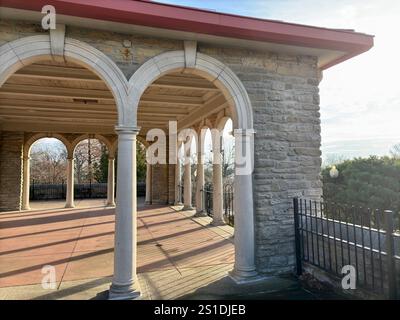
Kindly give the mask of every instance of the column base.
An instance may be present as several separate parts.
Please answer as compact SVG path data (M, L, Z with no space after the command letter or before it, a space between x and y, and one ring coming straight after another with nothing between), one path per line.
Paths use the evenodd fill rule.
M113 283L110 287L108 299L111 300L134 300L141 299L141 292L139 286L135 284L122 285Z
M109 207L115 207L116 205L116 203L114 202L110 203L107 203L106 206Z
M23 211L27 211L32 209L28 206L23 207L21 210Z
M226 224L224 220L215 220L213 219L211 223L211 225L216 226L221 226L226 225Z
M234 268L233 270L229 272L229 277L237 284L246 284L265 280L265 277L259 275L255 269L243 270L238 270Z
M145 201L145 205L150 205L153 203L151 201L147 200Z
M67 204L66 203L65 208L75 208L75 205L73 204Z
M207 217L208 215L206 211L202 210L197 212L196 212L194 216L195 217Z
M195 209L191 206L184 206L182 210L187 211Z
M176 206L180 206L184 204L181 202L174 202L175 207Z

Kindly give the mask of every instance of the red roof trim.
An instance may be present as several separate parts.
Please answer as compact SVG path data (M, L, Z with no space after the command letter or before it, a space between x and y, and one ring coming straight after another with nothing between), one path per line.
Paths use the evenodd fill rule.
M1 0L1 6L19 9L38 11L45 5L50 4L56 8L57 12L62 14L81 17L160 28L234 38L308 47L341 51L345 52L347 56L355 56L370 49L373 45L373 36L346 30L329 29L270 20L266 20L216 12L148 1L132 0L15 0Z

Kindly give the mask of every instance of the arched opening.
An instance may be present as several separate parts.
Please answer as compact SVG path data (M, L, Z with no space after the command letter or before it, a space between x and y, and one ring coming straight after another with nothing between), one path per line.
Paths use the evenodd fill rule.
M233 204L235 189L233 185L235 178L235 154L233 130L234 126L234 120L239 118L235 115L233 98L226 98L227 93L215 85L216 81L211 81L200 72L177 71L175 70L160 76L145 89L139 101L137 122L140 129L139 136L145 139L148 134L153 135L156 130L166 133L166 151L168 155L166 163L153 166L153 173L159 178L155 181L160 185L159 189L170 190L172 181L174 193L172 199L167 197L167 202L175 199L174 203L181 209L185 216L190 215L196 219L201 219L216 228L222 228L228 230L229 225L234 226L233 217L234 213ZM193 254L191 258L192 266L212 265L215 267L223 265L233 267L235 261L234 246L232 238L221 238L219 243L215 243L205 248L199 249L196 255L196 249L204 239L193 230L192 237ZM176 243L167 243L165 249L179 251L183 249L185 241L177 236ZM171 140L171 129L174 125L177 129L177 142ZM187 135L194 136L191 140L178 135L187 130L191 131ZM177 150L176 159L171 158L171 148L175 148L175 143ZM181 258L172 254L172 259L175 263L179 263ZM139 211L139 215L144 221L153 218L144 216ZM153 202L162 192L152 194ZM220 158L220 163L214 164L215 158ZM141 249L139 244L138 251L140 255ZM139 269L142 263L138 260ZM169 174L173 170L176 174ZM209 185L213 189L206 189ZM190 193L186 190L190 187ZM233 235L233 227L230 234ZM164 246L161 240L160 245ZM252 270L248 272L254 274ZM214 139L218 140L217 144Z
M151 127L155 125L165 129L167 121L175 121L178 131L185 129L202 127L207 120L214 129L221 117L228 116L232 119L235 139L235 173L234 186L235 230L234 245L235 249L233 270L230 276L238 283L254 280L258 275L255 268L253 186L252 178L254 153L253 144L253 118L251 104L245 88L233 72L226 66L217 60L198 52L190 57L194 60L189 60L191 67L187 69L187 58L193 52L175 51L162 54L146 62L133 76L128 83L137 89L131 97L133 104L137 111L137 124L143 128L139 134L146 135L146 126ZM221 212L223 207L222 192L222 174L213 175L218 177L219 192L213 192L218 200L217 212ZM178 191L179 179L181 169L179 163L175 167L175 195ZM215 214L213 220L214 225L222 224L221 213L218 222ZM159 107L157 117L152 115L151 108ZM170 141L168 150L176 147ZM213 158L222 159L221 153L216 158L214 153ZM207 94L201 91L209 88ZM169 161L176 162L170 156ZM180 105L172 109L172 105ZM213 205L216 209L215 198ZM191 176L185 173L184 177Z
M68 152L67 148L62 141L55 138L40 138L31 145L28 156L30 159L30 179L29 202L24 203L26 209L39 209L44 207L48 209L52 208L63 207L66 196L66 185L67 163Z
M220 129L220 146L216 148L220 149L221 159L222 191L223 202L222 206L223 216L223 221L234 228L234 189L235 167L235 147L232 125L233 125L232 120L228 117L224 117L223 119L219 120L216 127ZM213 203L214 175L213 168L220 169L214 165L213 154L213 137L209 128L204 128L203 139L204 161L204 186L203 190L204 204L204 210L211 218L213 215Z
M24 157L32 144L32 138L47 136L60 138L67 147L67 174L64 187L61 182L60 190L66 188L66 207L74 208L74 181L81 182L82 186L76 185L78 198L100 197L102 191L93 189L90 185L94 182L104 184L100 188L105 190L108 205L115 205L114 200L107 191L107 177L95 177L96 172L106 174L109 168L108 162L114 158L115 152L113 145L116 138L114 130L118 117L116 103L112 92L108 89L109 85L94 73L72 58L61 62L41 56L32 60L33 64L27 64L8 77L0 89L0 110L3 121L3 130L15 134L24 134ZM99 158L87 165L87 156L74 159L74 150L79 141L86 138L96 139L103 143L97 149L104 159ZM22 209L30 209L25 196L28 192L29 182L24 180L22 190L23 196ZM82 165L90 169L84 182L79 180L83 179L81 169ZM92 165L100 167L95 169ZM74 176L74 171L79 173Z
M136 297L136 267L139 271L158 266L160 262L151 263L141 256L145 250L138 250L138 261L136 255L137 236L142 239L141 244L150 245L158 244L158 253L167 256L168 263L175 262L182 268L193 266L185 257L195 258L195 264L219 268L225 264L224 272L235 264L235 274L242 278L254 276L254 235L251 174L235 176L235 245L229 237L215 239L219 229L227 227L222 218L216 222L217 211L223 217L222 167L218 176L219 185L218 210L214 210L213 225L208 229L213 234L203 235L197 223L186 223L189 211L165 211L166 205L175 203L178 182L180 177L175 155L169 153L177 148L170 140L169 127L170 121L174 121L179 132L189 129L198 140L197 130L205 125L220 132L218 121L223 117L232 117L235 129L244 130L252 128L251 107L246 93L240 82L229 69L213 59L198 53L195 68L185 69L184 52L169 52L149 60L137 70L128 84L114 63L93 48L70 39L65 40L65 61L50 60L48 36L33 39L29 37L21 47L27 47L26 60L11 52L12 59L7 60L0 78L1 87L0 94L4 122L3 128L23 131L23 141L36 134L51 136L58 134L64 136L68 146L66 207L74 207L74 147L82 135L106 136L115 154L117 147L114 130L117 123L118 149L117 205L115 225L114 270L113 284L110 291L110 298ZM137 197L137 173L138 161L136 140L145 141L147 135L154 127L168 132L164 144L167 161L151 166L151 202L155 206L145 214L136 219ZM184 179L201 187L198 163L195 168L190 163L184 167ZM40 53L29 51L30 44L39 40L47 43ZM114 211L102 210L100 224L107 223ZM197 155L202 155L196 141L188 144ZM199 206L195 194L189 206ZM243 146L248 147L250 139L244 139ZM67 209L65 216L77 211ZM213 158L220 149L215 149L213 144ZM116 179L108 175L108 182ZM192 195L191 188L184 189ZM173 236L176 241L166 241ZM139 235L135 232L138 223ZM249 136L242 130L242 136ZM24 59L24 66L19 62Z
M77 267L78 272L71 271L71 279L88 279L95 268L84 260L84 251L99 251L99 242L104 251L98 255L112 265L112 249L114 245L115 209L74 207L74 149L78 141L88 137L95 139L102 137L109 142L107 149L109 158L108 169L114 162L117 136L114 128L122 120L121 107L122 96L126 95L126 81L122 74L121 84L116 80L122 73L113 62L95 49L77 41L66 38L64 56L54 60L50 51L49 36L43 36L24 38L0 47L1 72L0 77L0 115L2 142L2 150L11 148L4 160L12 163L8 170L0 167L1 181L11 190L0 198L0 209L11 212L8 217L18 230L18 234L5 237L19 244L12 248L13 259L24 262L11 264L2 272L9 282L27 284L40 283L42 266L47 265L60 258L62 262L57 267L57 281L61 280L60 276L69 272L65 267L75 257L84 264ZM64 192L66 201L59 207L34 207L35 212L21 212L21 209L29 209L30 181L30 163L37 164L36 159L29 159L36 148L35 141L44 142L45 148L54 151L53 138L57 138L66 146L63 154L65 173ZM102 277L110 274L110 269L103 269ZM91 241L79 244L81 233L83 238ZM27 277L24 271L31 268L32 274ZM114 176L108 174L108 181L115 181ZM20 51L11 50L17 45ZM53 179L57 184L61 184L58 179ZM113 166L108 172L115 172Z
M84 137L84 140L79 141L75 146L73 155L74 159L74 196L75 206L79 202L87 202L88 205L93 206L103 206L107 205L108 189L108 175L110 152L106 144L99 139L88 137L89 138Z
M137 139L136 146L136 162L137 168L136 172L137 182L137 187L138 207L142 207L146 204L151 204L151 166L147 165L146 160L146 148L145 144L141 141Z

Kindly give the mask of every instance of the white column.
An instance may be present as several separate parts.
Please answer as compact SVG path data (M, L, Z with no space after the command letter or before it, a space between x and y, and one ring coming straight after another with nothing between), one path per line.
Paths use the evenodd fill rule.
M223 225L225 224L223 216L223 188L222 165L222 158L220 140L220 136L216 137L213 137L213 145L212 143L213 151L212 149L213 155L213 218L212 225Z
M68 156L67 163L67 186L66 199L66 203L65 207L68 208L73 208L75 207L74 202L74 160L73 156Z
M184 167L184 206L183 210L191 210L193 209L192 204L192 190L191 169L191 165L189 157L186 157Z
M147 163L146 170L146 188L145 203L147 204L151 204L151 199L152 181L152 171L151 164L149 163Z
M204 209L203 193L204 183L204 154L201 147L201 139L199 134L199 141L197 149L198 153L197 154L197 162L196 189L196 212L195 216L207 216L207 214Z
M137 181L136 172L136 136L139 130L138 128L118 127L116 129L118 136L118 161L117 184L117 200L115 220L114 268L114 273L111 287L109 293L109 299L119 300L124 299L134 299L140 297L140 289L136 274L137 236L137 194L136 185Z
M22 206L22 210L30 210L29 200L30 192L30 157L28 156L24 156L23 159L23 189Z
M107 191L107 206L115 206L115 195L114 197L115 191L115 158L113 157L109 157L108 160L108 172Z
M235 230L234 242L235 246L235 264L231 276L236 282L241 283L257 280L257 274L255 266L254 227L253 186L252 176L253 168L253 150L252 141L253 131L235 130L235 167L234 190L234 208Z
M175 166L175 205L180 205L182 204L180 195L181 193L181 166L179 156L177 159L177 162Z

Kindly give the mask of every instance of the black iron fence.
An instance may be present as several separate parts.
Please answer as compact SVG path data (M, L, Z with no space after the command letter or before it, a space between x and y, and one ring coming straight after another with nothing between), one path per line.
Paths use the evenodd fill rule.
M295 198L294 203L295 235L297 271L299 275L303 272L303 263L306 262L340 278L344 276L342 268L346 266L354 267L357 287L393 299L399 299L400 275L400 213L396 213L386 210L374 210L348 206L326 202L320 202Z
M233 185L229 184L225 184L223 188L223 204L224 218L227 224L234 226L234 211L233 200L234 194L233 189ZM213 188L212 184L205 184L203 190L202 189L203 194L204 208L208 215L208 216L213 217Z
M60 183L56 184L48 183L35 183L33 180L30 185L30 200L34 201L37 200L51 200L66 199L66 191L67 187L65 182ZM107 198L107 183L82 183L80 184L74 184L74 199L84 199ZM145 196L145 191L146 187L144 182L139 182L137 185L137 196Z
M185 203L184 202L184 189L183 185L178 185L178 198L181 204Z

